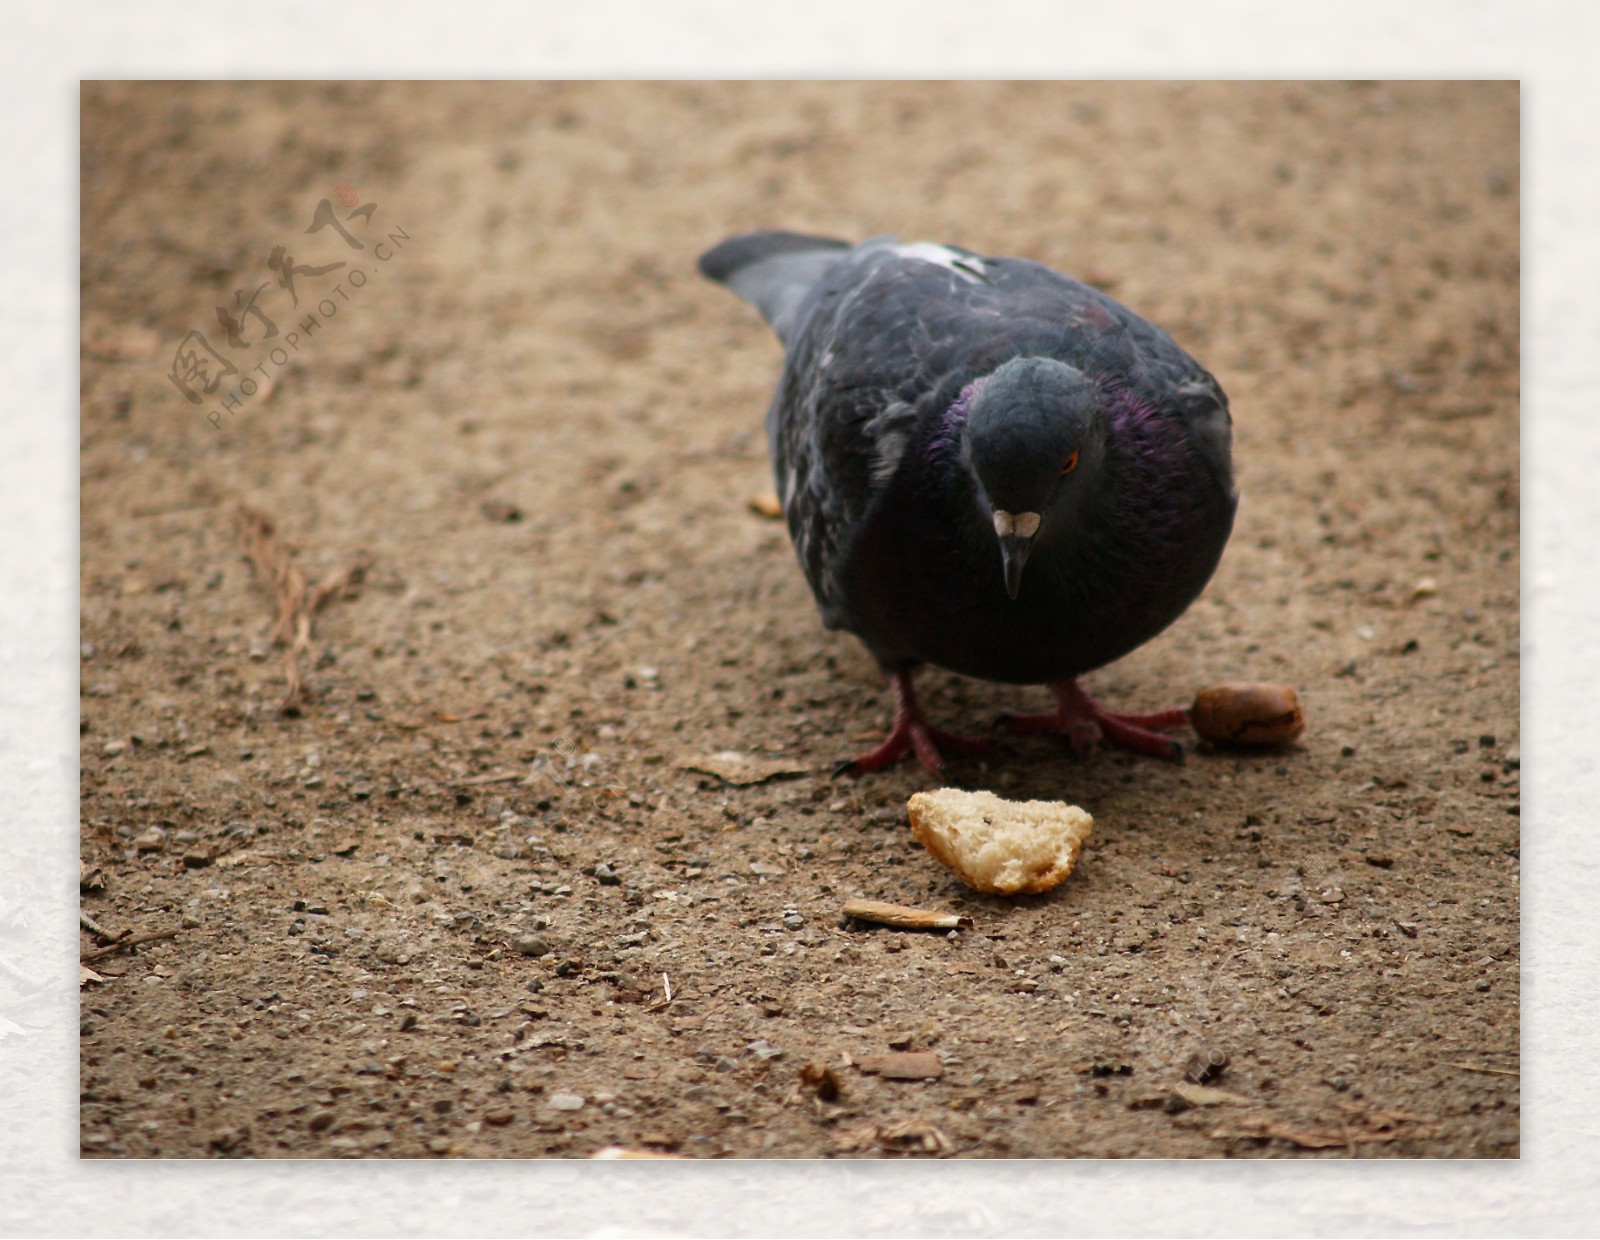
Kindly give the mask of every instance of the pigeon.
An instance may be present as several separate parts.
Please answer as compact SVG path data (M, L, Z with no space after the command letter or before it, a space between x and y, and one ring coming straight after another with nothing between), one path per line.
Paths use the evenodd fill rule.
M894 690L894 724L883 743L837 768L854 776L881 769L909 751L936 776L945 777L944 753L991 753L987 742L935 728L924 718L913 689L913 672L926 663L978 680L1050 686L1058 709L1004 719L1015 732L1060 732L1084 754L1102 739L1151 755L1182 759L1182 744L1164 733L1186 721L1184 709L1118 715L1098 705L1076 681L1132 651L1175 622L1209 582L1231 532L1237 501L1231 461L1231 414L1219 383L1162 330L1095 288L1028 260L986 257L954 245L878 237L861 243L769 230L730 237L701 256L699 270L757 308L785 346L786 360L766 421L774 475L789 533L826 627L855 634L877 660Z

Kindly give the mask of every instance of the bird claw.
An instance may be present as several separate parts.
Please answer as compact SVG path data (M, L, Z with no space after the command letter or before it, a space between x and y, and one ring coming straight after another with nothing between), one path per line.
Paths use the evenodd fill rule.
M1178 726L1187 720L1186 711L1176 710L1139 714L1118 714L1103 709L1072 681L1064 681L1050 686L1058 701L1057 711L1033 714L1003 714L997 722L1016 734L1046 732L1065 735L1071 749L1079 758L1087 758L1095 752L1102 740L1136 752L1180 763L1184 761L1186 749L1180 741L1157 730Z
M857 776L882 769L909 751L913 752L924 767L943 783L947 778L947 766L941 751L993 757L997 752L990 742L943 731L928 724L917 703L911 685L909 671L898 671L890 675L896 701L894 723L886 739L872 750L853 759L841 763L834 769L834 777Z

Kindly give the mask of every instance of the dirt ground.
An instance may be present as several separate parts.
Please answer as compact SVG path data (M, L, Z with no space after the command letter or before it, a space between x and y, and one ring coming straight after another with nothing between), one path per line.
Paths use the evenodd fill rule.
M82 911L106 933L163 936L93 958L81 997L81 1150L89 1157L586 1157L612 1144L699 1157L1516 1157L1519 1147L1519 98L1515 83L685 84L87 84L82 93ZM1079 761L1056 738L1003 739L1004 760L956 767L965 783L1084 805L1097 823L1076 875L1048 896L1009 900L973 895L909 837L904 802L932 779L912 763L851 783L828 772L883 733L889 695L855 639L823 631L782 527L746 504L770 486L761 423L781 351L755 313L694 273L696 255L728 233L766 226L935 240L1039 260L1094 282L1168 329L1230 393L1243 501L1232 542L1207 593L1170 632L1087 682L1110 705L1151 710L1222 679L1277 679L1299 688L1309 727L1294 748L1249 756L1197 746L1182 766L1110 751ZM321 600L290 713L272 589L245 558L240 507L267 519ZM928 671L919 682L935 722L971 731L1047 695ZM910 934L840 921L855 895L962 912L973 929ZM797 771L741 785L686 765L725 750ZM1222 1100L1175 1095L1192 1054L1226 1053ZM861 1067L890 1050L935 1051L942 1076L891 1080ZM210 365L181 392L183 350Z

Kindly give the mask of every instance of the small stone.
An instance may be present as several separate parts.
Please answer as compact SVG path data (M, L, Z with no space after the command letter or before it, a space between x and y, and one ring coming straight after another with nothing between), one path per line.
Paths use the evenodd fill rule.
M391 964L407 964L416 953L410 943L403 939L395 938L382 938L373 946L373 955L381 962Z
M554 1093L547 1099L546 1106L550 1109L568 1112L575 1112L582 1109L585 1104L585 1099L580 1095L568 1093Z
M595 865L592 872L594 877L603 885L616 886L621 884L621 878L610 864L602 862Z
M550 953L553 947L543 935L535 934L517 935L512 942L513 949L522 955L532 957L541 957Z
M804 916L795 910L787 910L782 917L782 923L788 930L799 930L806 924Z
M1520 746L1514 744L1507 751L1503 758L1503 764L1506 770L1520 770Z
M749 1043L746 1049L758 1059L764 1061L783 1057L785 1052L781 1049L773 1046L764 1039Z
M484 1113L483 1122L497 1126L503 1126L511 1123L515 1116L515 1112L510 1109L498 1109Z
M316 1113L309 1119L308 1126L311 1131L317 1133L325 1131L332 1126L336 1119L335 1112L324 1110Z
M127 747L127 743L122 740L113 740L106 743L102 748L102 752L105 756L112 757L118 756L125 751Z
M165 847L166 833L160 827L151 827L136 837L134 842L136 849L140 852L159 852Z
M1209 1047L1191 1054L1185 1065L1185 1079L1197 1085L1208 1085L1222 1074L1229 1062L1229 1057L1226 1052L1214 1047Z

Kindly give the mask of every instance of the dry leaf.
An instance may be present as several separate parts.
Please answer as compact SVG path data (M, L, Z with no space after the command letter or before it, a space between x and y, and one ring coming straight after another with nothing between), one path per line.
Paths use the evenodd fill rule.
M825 1102L832 1102L837 1100L841 1092L841 1087L837 1074L830 1067L807 1063L799 1072L801 1082L815 1091L818 1097Z
M888 1149L912 1153L923 1153L941 1156L951 1153L953 1146L947 1136L936 1127L923 1121L906 1121L879 1130L879 1143Z
M774 778L785 778L808 774L811 768L804 764L782 759L763 759L734 751L723 751L717 753L686 758L679 761L678 766L682 769L713 775L732 785L745 786L761 783Z

